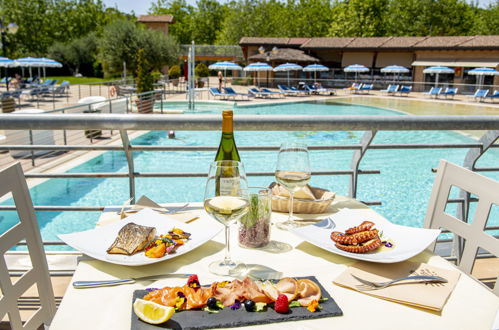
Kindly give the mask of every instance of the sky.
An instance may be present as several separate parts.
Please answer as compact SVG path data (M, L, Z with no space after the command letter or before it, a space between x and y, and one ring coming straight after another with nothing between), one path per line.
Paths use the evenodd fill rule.
M108 7L117 7L121 11L130 13L133 9L136 15L141 15L147 13L151 6L152 0L103 0L104 4ZM496 0L478 0L478 2L481 7L484 7ZM197 2L194 0L187 0L188 3L193 5ZM474 0L467 0L468 2L472 2ZM224 0L219 2L225 2Z

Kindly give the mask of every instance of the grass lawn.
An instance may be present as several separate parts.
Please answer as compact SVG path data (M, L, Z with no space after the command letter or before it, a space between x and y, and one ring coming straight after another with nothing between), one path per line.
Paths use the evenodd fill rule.
M49 76L51 77L46 77L46 79L57 79L59 85L62 81L67 80L72 85L86 83L92 83L109 81L110 79L99 78L93 77L84 77L64 76Z

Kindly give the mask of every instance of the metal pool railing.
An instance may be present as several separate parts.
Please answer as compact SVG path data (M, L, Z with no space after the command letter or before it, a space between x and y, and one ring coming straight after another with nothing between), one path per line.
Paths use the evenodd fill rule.
M349 188L349 196L356 198L359 175L380 174L380 169L361 169L360 164L367 150L386 149L468 149L463 166L477 172L499 171L499 167L476 167L477 162L489 149L499 147L496 143L499 139L499 116L354 116L312 115L237 115L235 119L235 129L241 131L365 131L359 142L346 145L313 145L308 147L312 150L354 150L350 169L313 172L313 175L345 175L350 177ZM53 114L32 115L0 114L0 130L35 131L75 131L102 130L119 131L121 144L68 145L70 144L26 145L0 144L0 151L20 152L41 151L62 152L123 151L126 156L128 167L127 172L73 173L58 172L42 173L31 172L26 174L26 178L128 178L130 198L135 198L135 178L203 177L207 174L203 172L140 172L135 170L133 152L138 151L215 151L218 146L183 146L131 145L129 134L135 131L166 130L218 131L221 126L220 115L176 115L142 114ZM384 131L469 130L487 131L479 140L470 143L390 144L371 144L377 132ZM36 211L102 211L104 206L35 205ZM459 197L448 201L462 205L458 210L458 217L467 222L469 205L475 200L463 191ZM239 150L256 151L264 151L279 150L278 145L272 146L241 146ZM274 172L249 172L247 176L273 176ZM1 205L0 210L15 210L13 206ZM368 205L380 205L381 201L363 201ZM499 226L490 226L489 230L499 230ZM44 242L48 244L59 244L55 242Z

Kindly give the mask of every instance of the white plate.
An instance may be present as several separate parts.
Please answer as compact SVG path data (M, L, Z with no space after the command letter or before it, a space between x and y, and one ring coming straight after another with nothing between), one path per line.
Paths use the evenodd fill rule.
M58 235L58 237L72 247L96 259L116 264L132 266L138 266L151 264L174 258L190 251L209 241L221 231L224 227L214 221L204 221L200 219L191 224L187 224L160 214L149 209L145 209L124 219L105 226L90 230L68 234ZM106 251L115 240L120 229L125 225L131 222L145 226L155 227L157 235L165 234L175 227L191 233L191 239L184 245L177 248L176 252L172 254L168 254L161 258L147 258L143 251L130 256L118 254L108 254Z
M381 263L392 263L404 261L420 253L432 243L441 232L437 229L430 229L416 228L398 225L393 224L383 217L371 210L353 209L344 209L330 217L335 226L331 227L331 220L326 219L316 224L303 227L294 228L289 230L302 239L321 248L336 254L360 260ZM367 220L373 222L381 234L382 231L382 240L389 240L394 242L394 248L379 251L375 251L363 254L351 253L338 249L330 238L330 234L334 231L338 231L343 232L347 229L357 225Z

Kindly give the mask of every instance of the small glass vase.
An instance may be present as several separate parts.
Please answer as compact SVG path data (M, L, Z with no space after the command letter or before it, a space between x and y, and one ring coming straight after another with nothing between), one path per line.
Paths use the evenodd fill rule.
M249 212L239 220L239 246L247 248L260 248L265 246L269 243L270 239L271 213L271 208L272 194L270 189L265 187L248 187L249 203Z

